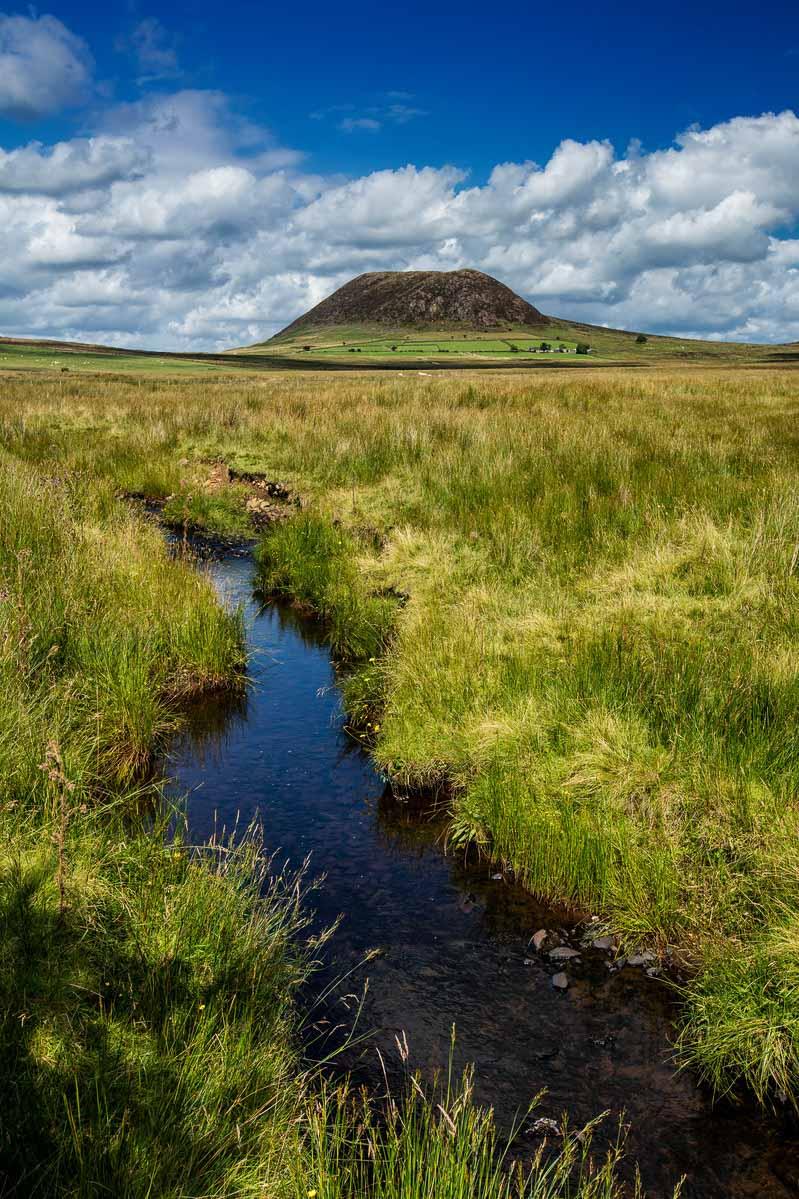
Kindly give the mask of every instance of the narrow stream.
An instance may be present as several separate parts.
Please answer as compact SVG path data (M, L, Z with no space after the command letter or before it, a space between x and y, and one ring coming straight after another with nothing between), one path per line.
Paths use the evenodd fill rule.
M442 852L439 827L416 819L388 795L368 756L343 732L343 716L330 657L313 622L280 605L262 606L252 594L253 564L249 557L229 557L207 564L214 583L227 600L244 605L251 658L252 689L238 706L207 700L192 715L189 731L175 748L169 768L176 794L187 794L191 836L198 840L260 814L268 847L297 867L310 854L313 875L325 874L325 884L311 897L319 927L344 916L327 950L326 981L352 970L372 948L381 951L343 990L356 991L368 974L369 986L361 1024L376 1033L356 1064L359 1072L379 1078L375 1045L396 1061L395 1034L406 1032L413 1064L427 1073L446 1064L452 1024L457 1028L456 1063L475 1062L477 1098L494 1106L500 1123L507 1124L544 1087L548 1093L535 1115L558 1119L565 1110L574 1126L609 1108L608 1132L623 1111L629 1126L628 1147L651 1197L668 1195L677 1177L687 1174L686 1199L779 1199L799 1195L799 1139L779 1122L761 1118L744 1106L712 1105L688 1074L676 1075L669 1061L671 1002L668 987L637 969L609 970L607 955L593 949L557 967L527 944L537 928L571 930L560 913L533 900L483 864L467 864ZM552 987L552 974L565 968L571 984L565 992ZM522 1143L534 1147L541 1136L531 1130Z

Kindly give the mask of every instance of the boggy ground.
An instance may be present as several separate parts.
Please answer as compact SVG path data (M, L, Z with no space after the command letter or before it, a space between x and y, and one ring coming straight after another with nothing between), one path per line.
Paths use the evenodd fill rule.
M324 612L336 652L360 665L347 684L352 711L385 771L410 786L448 785L453 795L452 843L476 840L509 862L530 889L598 911L626 949L668 950L694 971L686 992L682 1054L722 1090L747 1083L765 1103L799 1095L799 863L797 847L797 572L799 525L796 422L799 376L791 371L656 371L631 374L584 371L549 376L307 377L180 379L16 377L5 382L0 411L6 448L46 473L86 474L117 490L163 497L183 521L229 533L249 529L245 494L235 481L215 491L206 486L212 461L279 480L303 496L307 508L266 536L261 555L264 582Z
M85 381L77 391L51 380L44 385L2 386L3 431L0 455L0 1062L0 1192L3 1196L244 1197L343 1199L512 1199L618 1199L617 1153L592 1166L588 1138L565 1136L553 1158L521 1170L512 1167L512 1147L498 1140L491 1115L473 1103L468 1080L444 1080L433 1104L413 1085L388 1108L309 1074L300 1057L295 991L308 977L320 945L304 932L301 879L273 877L254 830L237 844L187 845L154 777L154 762L179 727L186 702L210 690L242 688L244 656L241 620L218 605L210 585L189 562L169 558L162 535L117 497L136 477L140 491L173 483L171 471L199 475L199 467L172 464L176 441L129 387ZM223 480L221 494L210 491L209 525L217 512L247 516L234 485Z

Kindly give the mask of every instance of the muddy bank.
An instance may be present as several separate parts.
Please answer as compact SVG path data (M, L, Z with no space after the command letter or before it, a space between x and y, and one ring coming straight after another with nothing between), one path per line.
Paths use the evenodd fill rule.
M239 472L222 461L212 460L193 464L203 466L207 473L197 489L206 496L215 496L234 484L241 490L241 514L246 531L238 535L229 535L208 529L193 519L191 511L191 493L185 497L185 510L175 511L176 495L158 496L144 492L128 491L120 493L119 497L136 507L138 511L159 524L176 541L184 541L186 549L202 557L221 556L252 551L257 535L274 523L287 519L302 508L302 498L284 484L258 472ZM189 466L189 459L178 461L178 466Z

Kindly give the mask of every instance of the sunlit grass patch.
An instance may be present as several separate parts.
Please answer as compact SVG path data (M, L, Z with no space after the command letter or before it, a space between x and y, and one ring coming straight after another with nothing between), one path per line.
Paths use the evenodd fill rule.
M15 796L25 783L36 794L36 769L50 740L58 740L73 776L90 789L114 781L127 784L142 776L176 724L175 700L209 688L235 685L244 659L239 618L221 610L208 583L189 564L171 562L159 531L136 519L92 480L48 479L6 457L0 477L0 504L4 534L0 548L0 630L0 668L5 683L0 738L8 753L3 788Z

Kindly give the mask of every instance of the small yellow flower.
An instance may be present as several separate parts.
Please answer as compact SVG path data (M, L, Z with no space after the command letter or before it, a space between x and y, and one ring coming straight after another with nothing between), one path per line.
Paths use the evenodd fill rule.
M307 1199L316 1199L318 1193L316 1189L311 1189L307 1191Z
M377 732L380 730L380 724L375 724L374 727L374 731Z
M199 1009L197 1009L201 1011L205 1010L206 1005L204 1003L199 1005Z

